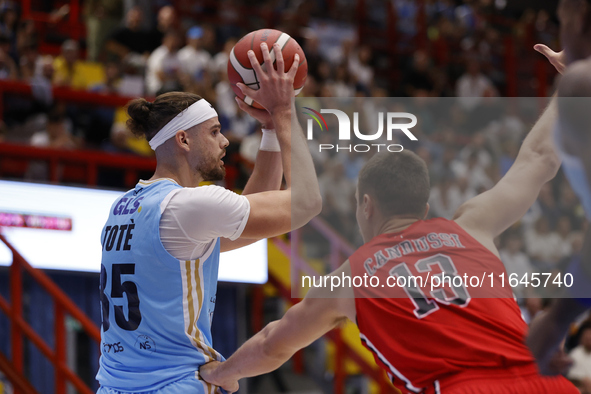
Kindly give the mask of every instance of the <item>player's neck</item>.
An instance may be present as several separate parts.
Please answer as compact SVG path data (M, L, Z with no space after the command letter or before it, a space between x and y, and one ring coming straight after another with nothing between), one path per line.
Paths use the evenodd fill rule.
M419 220L415 217L394 217L377 226L377 230L376 235L401 232Z
M150 179L151 180L163 178L169 178L175 180L180 186L187 187L197 187L202 180L200 175L196 172L191 171L187 168L181 167L175 168L162 164L158 164L156 170L154 174Z

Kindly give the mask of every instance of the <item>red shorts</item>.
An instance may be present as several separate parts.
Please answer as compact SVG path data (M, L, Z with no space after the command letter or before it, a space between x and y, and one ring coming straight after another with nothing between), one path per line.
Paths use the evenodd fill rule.
M580 394L579 390L563 376L541 376L534 364L494 370L478 369L470 370L442 379L431 388L427 390L425 394L544 394Z

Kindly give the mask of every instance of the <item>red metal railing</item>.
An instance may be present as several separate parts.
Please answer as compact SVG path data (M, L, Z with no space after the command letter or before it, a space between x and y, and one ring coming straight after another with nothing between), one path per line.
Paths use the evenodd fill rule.
M81 0L69 0L69 10L66 18L62 20L53 20L51 14L33 9L32 0L20 0L21 16L21 20L30 20L34 22L37 30L41 39L39 45L41 53L50 53L56 56L60 51L60 45L49 43L44 40L48 31L56 32L78 41L86 36L86 27L82 21L81 16Z
M66 365L66 340L65 317L67 313L78 321L83 329L95 342L100 343L100 330L45 273L32 267L7 240L4 235L0 234L0 239L11 251L13 255L13 261L10 267L10 302L0 295L0 309L10 318L11 358L11 363L4 355L0 354L0 369L6 373L8 378L15 387L15 393L37 393L24 376L24 341L25 337L35 345L47 359L51 361L54 366L55 376L55 394L65 394L68 381L72 384L79 393L90 394L94 392ZM52 297L54 306L54 327L55 345L53 349L44 341L24 319L22 302L23 290L23 273L27 273L32 278Z
M49 180L54 183L65 181L74 181L96 187L99 168L119 168L124 174L124 182L126 187L131 187L137 183L138 177L138 171L154 171L156 164L155 159L140 157L128 154L115 154L91 150L76 150L72 151L46 148L40 148L16 144L0 143L0 176L10 175L19 177L24 175L29 161L34 160L47 162L49 167ZM68 166L76 179L67 179L68 171L59 171Z
M111 107L124 107L133 97L110 94L95 93L82 90L77 90L66 87L53 86L52 91L53 97L55 101L61 101L70 102L76 104L84 104ZM2 114L4 109L3 100L3 93L9 93L21 95L29 97L33 97L33 92L30 84L20 81L0 80L0 114Z

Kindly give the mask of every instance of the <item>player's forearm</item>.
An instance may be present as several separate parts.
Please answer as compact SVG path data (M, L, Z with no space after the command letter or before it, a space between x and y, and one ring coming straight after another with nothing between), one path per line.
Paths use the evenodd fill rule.
M558 114L557 107L557 100L554 96L550 103L524 140L516 160L516 164L525 164L528 166L534 166L538 169L541 182L545 183L555 176L560 166L560 160L554 147L554 143L553 132Z
M321 199L318 182L313 162L301 127L297 119L295 106L293 104L290 111L277 116L273 116L281 148L283 162L283 166L287 187L292 193L291 207L292 211L292 229L301 227L319 213L321 209ZM283 132L279 131L280 126Z
M287 361L296 352L281 348L280 346L270 346L268 340L278 322L271 323L241 346L228 360L222 363L216 371L215 380L221 382L231 380L239 380L246 377L256 376L270 372L278 368Z
M281 186L282 174L283 174L282 165L282 158L280 152L265 151L259 150L257 155L253 172L246 185L242 194L244 195L266 191L275 190L279 190Z

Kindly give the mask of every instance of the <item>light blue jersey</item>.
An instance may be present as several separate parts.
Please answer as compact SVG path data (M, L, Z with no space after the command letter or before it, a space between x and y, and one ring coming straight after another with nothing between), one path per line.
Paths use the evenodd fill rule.
M222 361L223 357L213 349L210 329L215 305L220 247L219 238L213 240L203 258L191 261L180 261L169 254L162 245L159 227L162 212L161 207L166 205L170 192L181 187L172 180L162 179L150 182L141 182L114 203L101 237L103 247L100 286L102 310L101 349L100 368L96 378L102 386L118 391L142 392L174 387L173 382L196 378L199 366L212 360ZM191 392L198 394L220 392L214 387L200 380L196 385L200 389Z

